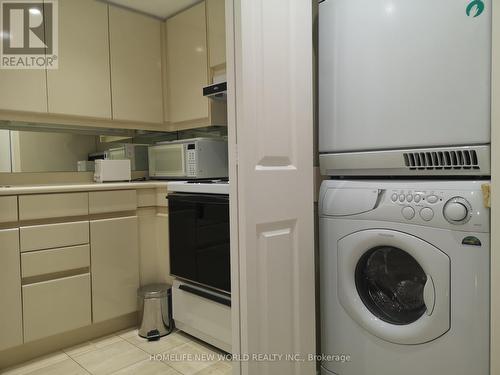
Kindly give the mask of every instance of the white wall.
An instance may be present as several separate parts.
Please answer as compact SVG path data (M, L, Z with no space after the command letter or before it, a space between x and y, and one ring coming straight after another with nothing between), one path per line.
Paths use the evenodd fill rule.
M9 173L11 170L10 136L9 133L11 132L8 130L0 130L0 173L5 172Z

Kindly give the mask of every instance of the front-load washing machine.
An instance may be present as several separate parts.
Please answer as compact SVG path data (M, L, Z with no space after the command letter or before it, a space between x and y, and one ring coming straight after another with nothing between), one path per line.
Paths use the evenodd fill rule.
M320 217L321 329L322 375L439 375L489 375L490 247L489 237L490 225L489 210L484 207L481 185L486 181L369 181L328 180L321 187L319 206Z

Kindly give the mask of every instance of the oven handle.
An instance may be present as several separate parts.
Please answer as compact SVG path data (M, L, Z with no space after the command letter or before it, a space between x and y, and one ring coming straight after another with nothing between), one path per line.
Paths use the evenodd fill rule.
M181 193L171 193L166 196L166 200L174 200L195 203L199 203L222 204L229 204L229 196L226 194L211 194L189 193L185 194Z
M218 303L231 307L231 300L229 299L224 298L220 296L214 295L210 293L194 288L184 284L180 284L178 288L184 291L198 296Z

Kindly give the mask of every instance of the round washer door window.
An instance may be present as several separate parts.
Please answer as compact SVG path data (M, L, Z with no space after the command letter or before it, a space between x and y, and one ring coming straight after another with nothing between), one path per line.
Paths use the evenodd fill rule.
M337 297L344 310L351 318L368 332L384 340L392 343L410 345L426 343L446 333L450 328L450 265L450 258L438 248L420 238L410 234L388 229L366 229L349 234L337 241Z
M355 274L356 288L365 306L376 316L385 322L397 325L406 325L415 322L425 314L427 309L424 299L424 290L427 280L427 275L417 261L406 252L398 248L390 246L380 246L371 249L364 254L357 263Z

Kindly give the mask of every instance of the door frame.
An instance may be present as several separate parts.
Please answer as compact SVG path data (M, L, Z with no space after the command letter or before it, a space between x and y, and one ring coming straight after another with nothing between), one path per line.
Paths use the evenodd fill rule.
M231 306L232 328L232 355L241 355L241 337L240 333L241 327L240 302L239 233L238 182L237 153L236 101L237 90L236 62L236 50L242 46L237 42L235 34L235 15L238 11L238 0L225 0L226 45L226 67L227 89L227 116L228 138L228 155L229 161L228 168L230 184L230 235L231 277ZM232 362L232 375L241 375L241 362L237 360Z
M491 146L491 178L492 182L491 197L491 229L500 227L500 4L492 1L492 97L491 101L492 107L492 116L491 129L492 133ZM500 232L492 229L491 234L491 339L490 358L491 364L490 375L500 375L500 358L492 354L500 352L500 253L497 251L500 246Z

